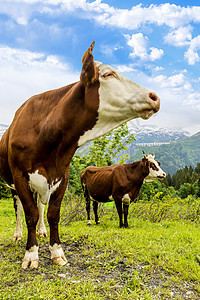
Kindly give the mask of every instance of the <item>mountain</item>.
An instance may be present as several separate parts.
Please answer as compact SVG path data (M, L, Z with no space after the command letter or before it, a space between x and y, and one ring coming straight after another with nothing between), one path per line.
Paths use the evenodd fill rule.
M179 169L184 168L187 164L188 168L190 165L194 168L199 161L200 163L200 155L199 157L200 149L200 131L198 133L192 136L185 136L185 137L172 142L168 144L163 144L159 146L155 145L156 146L145 146L147 145L140 146L136 145L137 140L133 142L127 150L130 157L127 162L135 161L141 159L142 155L142 150L144 150L146 154L155 154L156 160L160 161L162 165L163 170L167 173L173 174Z
M136 139L136 144L140 145L143 144L155 144L157 145L162 144L166 144L171 142L176 141L186 136L187 136L191 135L186 131L179 128L171 128L173 129L165 128L160 128L156 126L151 126L147 125L137 126L131 122L129 122L128 125L130 133L134 134L134 135Z
M9 126L4 124L0 124L0 138L1 138L3 134Z
M131 157L127 161L126 163L142 159L143 153L143 149L146 154L156 154L156 160L160 161L163 169L166 173L170 173L172 175L179 169L184 168L187 164L188 168L190 165L194 168L199 161L200 163L200 132L190 137L188 132L180 129L173 129L159 128L156 126L136 126L131 122L128 124L130 133L133 133L136 139L132 144L128 146L128 149L119 154L127 154ZM82 156L88 153L88 148L91 143L88 143L82 147L78 149L77 154ZM4 124L0 124L0 138L9 126ZM119 156L115 161L116 164L119 159Z

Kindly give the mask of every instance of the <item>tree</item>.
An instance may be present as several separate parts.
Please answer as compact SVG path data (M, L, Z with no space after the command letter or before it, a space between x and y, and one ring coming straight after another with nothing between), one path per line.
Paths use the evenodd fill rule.
M90 150L88 154L88 160L91 165L99 166L103 166L112 165L113 163L113 159L118 157L119 153L123 150L127 150L127 144L131 144L131 142L136 139L135 138L133 134L129 133L127 123L125 123L120 126L106 135L101 137L94 141L90 147L89 146ZM128 160L129 156L127 155L123 156L121 156L119 161L117 162L120 163L124 163L127 158Z
M102 166L107 166L113 164L113 159L117 157L122 150L127 150L126 145L131 143L135 139L133 135L129 133L127 124L124 124L119 127L106 135L99 138L93 141L93 142L89 147L89 154L82 156L76 155L74 156L70 165L69 176L69 188L73 190L77 194L81 194L82 190L80 179L81 172L89 165ZM120 156L118 163L124 163L126 158L128 158L128 154L124 156Z
M197 181L197 189L196 196L199 197L200 197L200 176L199 179Z

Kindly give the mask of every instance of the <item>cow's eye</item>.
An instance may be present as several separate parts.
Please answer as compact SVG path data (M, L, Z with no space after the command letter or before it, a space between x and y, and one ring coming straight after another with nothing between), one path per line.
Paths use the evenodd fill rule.
M104 78L109 77L114 77L114 74L110 72L108 72L103 75Z

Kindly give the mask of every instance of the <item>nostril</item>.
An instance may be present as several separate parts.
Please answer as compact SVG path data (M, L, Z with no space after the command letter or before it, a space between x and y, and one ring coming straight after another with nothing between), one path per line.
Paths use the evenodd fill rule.
M153 100L153 101L157 101L158 99L158 97L155 93L151 92L149 94L149 98Z

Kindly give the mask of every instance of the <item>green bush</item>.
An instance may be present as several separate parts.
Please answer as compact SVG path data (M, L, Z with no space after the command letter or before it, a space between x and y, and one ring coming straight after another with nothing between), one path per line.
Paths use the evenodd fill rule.
M178 197L173 198L169 195L167 195L162 198L161 192L154 195L153 199L147 202L147 201L140 200L139 202L132 204L131 203L129 215L133 217L140 218L144 220L147 220L151 222L160 222L164 220L176 221L185 220L199 222L200 218L200 198L196 198L195 196L189 195L186 199L182 199Z

